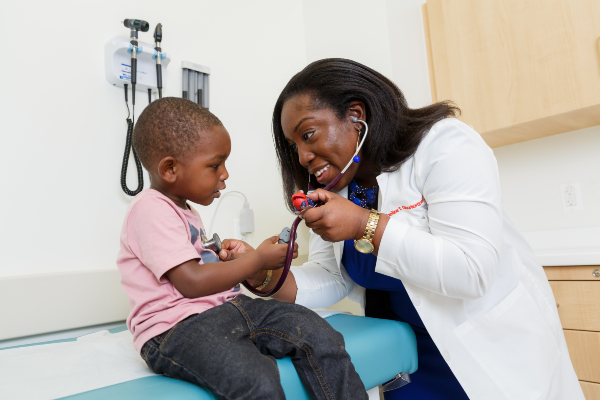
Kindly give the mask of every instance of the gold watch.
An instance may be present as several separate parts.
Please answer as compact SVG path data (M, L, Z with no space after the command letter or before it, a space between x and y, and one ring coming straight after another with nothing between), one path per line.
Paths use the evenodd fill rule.
M355 240L354 245L356 250L362 253L367 254L372 253L374 249L373 240L374 234L378 223L379 217L379 212L372 209L370 214L368 220L364 233L361 239Z

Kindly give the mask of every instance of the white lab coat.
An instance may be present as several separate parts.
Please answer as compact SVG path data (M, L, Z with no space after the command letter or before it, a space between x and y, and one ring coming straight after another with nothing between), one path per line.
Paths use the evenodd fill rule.
M471 400L513 399L518 400L550 399L577 400L584 398L570 360L552 292L544 272L527 243L517 231L502 210L497 164L492 151L472 128L452 117L436 123L423 139L415 154L395 172L381 174L377 178L380 190L378 210L391 216L381 242L375 271L401 280L433 340ZM298 288L296 302L310 308L330 306L346 296L364 306L364 289L352 281L341 263L344 242L330 243L311 233L308 263L292 269ZM347 188L338 193L347 198Z

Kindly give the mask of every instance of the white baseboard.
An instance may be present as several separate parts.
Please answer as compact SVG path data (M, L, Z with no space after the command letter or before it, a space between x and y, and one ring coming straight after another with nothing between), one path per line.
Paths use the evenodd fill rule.
M8 277L0 277L0 340L9 339L121 321L125 320L129 313L129 302L120 282L120 274L116 268L108 269L42 274Z

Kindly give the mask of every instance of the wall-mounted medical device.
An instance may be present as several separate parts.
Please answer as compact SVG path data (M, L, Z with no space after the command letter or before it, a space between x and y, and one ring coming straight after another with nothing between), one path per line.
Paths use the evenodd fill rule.
M130 37L117 36L105 44L105 77L110 84L124 88L124 98L128 113L126 120L127 124L126 142L121 171L120 181L122 190L129 196L134 196L141 192L144 186L142 165L132 144L132 137L135 121L135 115L136 91L148 91L148 103L152 102L152 93L157 91L159 99L162 97L163 75L170 61L167 53L163 52L161 47L162 37L162 24L158 23L154 32L154 48L151 44L138 41L139 32L148 32L150 25L147 21L139 19L125 19L122 24L130 30ZM137 172L138 187L131 191L127 185L127 174L129 158L132 152ZM130 113L128 101L128 89L131 85L131 92L132 108Z
M133 47L130 42L130 38L122 36L118 36L111 39L105 46L105 75L108 82L112 85L120 87L131 83L131 62ZM156 62L157 52L154 44L138 41L137 54L137 74L136 91L146 91L150 88L154 94L158 90L157 78L157 65L161 66L162 73L161 86L164 87L166 83L166 70L170 60L168 53L160 51L160 64ZM162 39L162 31L160 34Z
M182 61L182 97L195 102L208 110L209 107L209 86L210 68L205 66L186 61Z

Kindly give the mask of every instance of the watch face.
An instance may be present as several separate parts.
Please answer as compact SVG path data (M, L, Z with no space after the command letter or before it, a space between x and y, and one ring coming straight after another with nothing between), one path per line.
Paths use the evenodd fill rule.
M372 253L374 249L373 245L368 241L364 240L360 239L362 240L355 241L354 245L356 249L357 250L362 253L367 254Z

